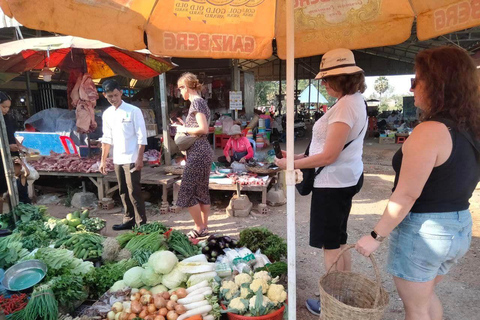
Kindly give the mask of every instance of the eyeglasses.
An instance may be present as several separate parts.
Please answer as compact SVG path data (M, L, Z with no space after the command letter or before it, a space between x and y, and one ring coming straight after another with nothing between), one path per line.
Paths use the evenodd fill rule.
M412 90L415 89L415 88L417 84L417 79L415 78L411 78L411 88Z

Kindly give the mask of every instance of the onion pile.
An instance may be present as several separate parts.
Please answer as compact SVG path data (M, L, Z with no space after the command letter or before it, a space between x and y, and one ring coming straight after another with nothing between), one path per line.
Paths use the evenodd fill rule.
M106 320L131 320L138 317L139 318L147 320L175 320L182 314L186 313L186 308L181 304L177 303L177 300L187 297L187 291L182 287L171 293L167 292L158 293L154 295L149 291L145 289L132 289L130 299L130 301L120 302L114 303L111 310L107 315Z

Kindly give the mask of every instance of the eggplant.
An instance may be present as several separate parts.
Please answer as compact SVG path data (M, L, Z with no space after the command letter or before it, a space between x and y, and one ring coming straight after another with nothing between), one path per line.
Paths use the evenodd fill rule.
M210 247L208 246L206 246L202 248L202 253L204 254L208 254L210 251Z
M216 239L212 239L208 241L208 246L213 247L215 247L217 244L218 243Z
M210 253L210 254L212 258L216 258L219 254L217 250L212 250Z
M223 236L223 239L225 243L231 243L232 241L232 239L228 236Z
M233 238L230 244L230 248L236 248L238 244L239 243L235 240Z
M213 257L211 257L206 260L209 262L215 263L217 259Z
M222 249L222 251L225 247L225 243L221 237L218 241L218 245L219 249Z

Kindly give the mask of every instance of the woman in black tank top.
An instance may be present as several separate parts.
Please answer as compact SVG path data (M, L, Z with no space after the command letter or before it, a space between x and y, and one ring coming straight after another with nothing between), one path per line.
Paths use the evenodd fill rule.
M472 233L472 221L468 203L480 177L480 155L477 141L480 136L480 87L475 64L466 51L455 47L441 47L420 52L415 59L416 76L412 81L411 90L414 94L416 106L423 111L423 122L416 127L410 136L393 158L393 167L396 173L393 191L382 217L371 233L362 237L356 244L356 250L367 257L378 248L385 237L390 238L387 271L393 275L394 281L405 308L405 319L443 319L443 308L434 288L454 264L469 250Z

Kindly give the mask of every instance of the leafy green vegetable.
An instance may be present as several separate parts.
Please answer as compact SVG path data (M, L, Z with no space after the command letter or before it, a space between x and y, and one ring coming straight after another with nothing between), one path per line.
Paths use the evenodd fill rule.
M51 236L48 231L49 231L43 224L36 221L30 221L24 222L18 221L17 226L14 232L19 234L22 236L21 241L23 243L23 247L31 251L36 248L45 247L49 245L51 241Z
M129 250L134 254L138 250L148 251L153 252L160 250L161 248L165 248L164 243L164 236L157 232L152 233L143 235L140 234L134 237L126 244L125 248Z
M63 275L61 276L52 278L50 281L51 287L60 306L67 308L67 310L71 312L74 308L77 301L84 301L88 296L86 289L84 285L82 276Z
M133 238L138 234L132 231L128 231L117 236L116 238L118 242L122 248Z
M8 229L13 230L15 227L15 223L12 212L7 213L1 214L0 215L0 229Z
M180 260L193 256L198 254L199 249L191 243L187 236L181 232L174 229L170 234L167 240L170 249L171 249L176 253Z
M154 221L134 228L134 231L138 233L142 233L147 234L155 232L157 232L161 234L165 233L168 229L164 224L158 221Z
M284 274L287 274L288 270L288 264L282 261L278 261L271 264L265 265L267 266L260 268L258 268L254 271L256 272L264 270L269 272L273 278L280 276Z
M284 239L273 233L266 228L262 227L254 227L245 229L240 232L240 239L238 243L238 247L246 247L255 253L259 248L271 261L278 261L287 254L287 245Z
M17 217L19 217L22 222L26 222L34 220L35 221L42 220L47 211L47 207L45 206L37 206L30 204L19 203L12 211Z
M104 239L103 237L95 233L87 232L76 232L78 233L71 234L64 238L59 240L55 243L55 247L63 247L72 250L75 256L76 257L85 260L89 259L93 259L101 257L103 249L102 243Z
M13 234L6 237L0 238L0 268L7 269L21 259L25 258L29 253L29 251L23 247L21 240L21 234Z
M44 262L48 266L47 279L50 279L57 276L68 275L84 275L94 269L92 262L85 261L75 258L72 251L65 249L58 249L48 247L40 248L36 251L35 255L26 257L24 260L33 259L38 259Z
M119 262L115 263L106 264L92 270L86 275L84 279L85 283L89 288L89 297L93 299L97 299L105 293L116 282L123 279L124 273L128 270L138 265L137 261L133 259L128 260L123 260Z

